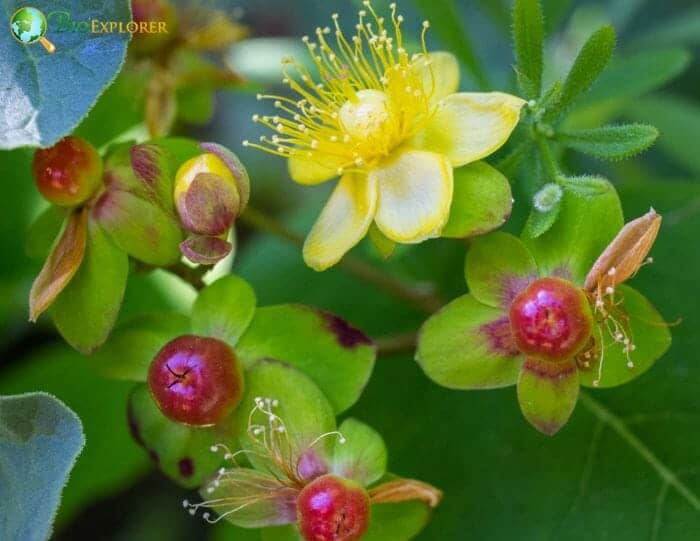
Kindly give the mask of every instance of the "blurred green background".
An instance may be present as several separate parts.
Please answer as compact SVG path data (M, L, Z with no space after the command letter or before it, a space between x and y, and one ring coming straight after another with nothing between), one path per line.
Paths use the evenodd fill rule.
M387 441L392 472L425 480L445 490L445 499L420 540L496 539L643 539L692 540L700 538L700 402L699 329L700 253L697 248L700 225L700 79L697 54L700 43L700 5L695 1L608 0L600 2L543 0L548 30L548 81L564 75L583 40L600 25L612 21L619 34L614 62L568 120L580 128L618 120L644 121L658 127L662 135L655 147L637 159L622 163L597 162L569 153L562 158L568 172L604 174L618 187L627 219L642 214L652 204L665 218L653 252L655 264L644 268L633 282L675 326L672 349L650 372L622 388L594 392L595 397L654 454L656 467L598 417L579 404L569 424L552 439L536 433L521 417L513 389L485 392L457 392L440 388L425 378L409 355L379 358L373 380L351 413L379 429ZM0 205L0 395L35 390L52 392L78 413L84 423L87 443L64 493L54 539L122 540L259 539L259 534L206 525L184 513L179 502L188 495L154 471L141 449L130 438L125 420L125 400L131 385L98 378L87 360L63 345L48 323L27 324L27 293L40 264L24 255L26 228L42 206L29 173L32 150L0 151L0 174L6 190ZM239 17L251 30L251 38L233 47L227 57L230 67L251 80L242 90L218 93L214 118L204 126L177 125L176 132L225 144L237 152L250 170L255 205L272 212L298 232L307 232L331 187L301 188L289 181L283 161L241 148L240 140L257 136L250 114L262 111L254 92L279 82L279 57L299 51L298 37L328 23L332 12L339 12L345 25L352 25L360 2L333 0L248 0L216 4ZM304 266L298 249L281 241L240 227L238 253L233 269L255 285L261 305L295 300L335 311L376 338L416 330L425 317L337 268L318 275ZM416 30L424 18L431 19L430 49L449 48L463 63L462 89L514 90L508 0L405 0L399 4L409 28ZM355 251L409 281L431 284L446 301L465 291L462 273L465 244L439 240L400 250L388 263L380 262L365 243ZM143 93L121 80L106 93L78 131L98 145L139 121ZM185 310L194 293L189 288L162 274L132 277L121 318L146 309L168 307ZM506 229L517 232L523 225L537 172L524 170L512 178L516 210ZM686 485L691 494L679 494L664 472L670 472Z

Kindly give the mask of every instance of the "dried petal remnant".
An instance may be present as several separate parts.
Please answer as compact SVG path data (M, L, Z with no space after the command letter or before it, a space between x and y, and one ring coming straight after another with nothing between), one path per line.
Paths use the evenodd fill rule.
M587 291L593 291L599 287L603 289L622 283L632 276L643 263L655 240L661 225L662 217L652 208L648 213L626 224L597 260L591 269L585 280L584 287Z

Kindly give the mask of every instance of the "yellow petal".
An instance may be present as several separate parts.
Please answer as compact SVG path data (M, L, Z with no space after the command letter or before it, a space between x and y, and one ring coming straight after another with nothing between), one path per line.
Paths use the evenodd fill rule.
M365 236L374 217L377 203L377 183L360 173L346 173L340 180L306 239L303 249L303 256L306 264L318 271L324 270L338 262L343 256Z
M289 173L292 179L299 184L308 185L318 184L338 176L338 169L342 164L339 160L335 160L329 157L320 155L307 158L293 157L288 158L288 167Z
M368 178L377 182L379 197L375 221L382 233L391 240L404 243L417 243L429 238L437 237L448 220L453 191L453 171L450 163L445 156L421 150L407 150L397 153L379 167L369 173Z
M461 93L453 94L440 101L435 112L426 127L408 143L415 148L420 148L446 155L455 168L483 158L494 152L504 144L518 123L521 108L526 102L518 97L498 92L490 93Z
M424 92L430 97L431 102L436 103L443 98L457 91L459 86L459 64L455 56L448 52L438 51L423 55L418 56L412 63L413 70L419 75L422 75Z

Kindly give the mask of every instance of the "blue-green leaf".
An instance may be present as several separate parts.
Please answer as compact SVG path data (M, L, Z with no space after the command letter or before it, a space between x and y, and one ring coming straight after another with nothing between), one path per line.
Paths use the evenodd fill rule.
M28 46L15 39L9 31L0 33L0 70L3 74L3 84L0 91L0 148L8 149L24 146L49 146L73 130L113 79L122 65L129 37L129 33L89 33L90 20L127 22L131 20L130 3L126 0L109 0L97 3L82 2L77 3L72 0L56 0L51 3L46 36L56 47L55 53L49 54L38 42ZM73 22L85 23L85 31L60 31L57 12L68 13ZM8 21L17 9L27 3L20 0L11 0L2 3L3 20Z
M46 393L30 393L28 394L0 397L0 538L7 541L41 541L48 538L64 485L85 440L79 418L59 400Z

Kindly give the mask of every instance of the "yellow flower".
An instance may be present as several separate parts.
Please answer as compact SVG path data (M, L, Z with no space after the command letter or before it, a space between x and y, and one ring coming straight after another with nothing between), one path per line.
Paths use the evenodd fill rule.
M280 114L272 116L253 115L253 120L272 129L273 135L260 137L260 143L242 143L287 158L291 178L301 184L312 185L340 176L340 180L305 242L303 253L306 263L318 271L333 265L366 235L373 221L384 236L398 243L416 243L439 236L449 217L453 191L453 168L484 158L504 144L517 124L523 99L503 93L456 93L459 83L458 61L448 52L427 53L425 35L429 25L425 20L421 35L422 53L410 56L404 47L401 30L403 18L392 3L390 24L376 14L369 1L365 1L354 34L348 40L339 27L337 14L333 15L334 28L316 28L316 41L303 37L316 68L316 75L293 59L283 59L284 82L300 96L296 101L285 97L264 95L258 99L272 99Z

